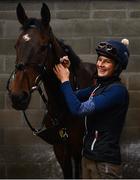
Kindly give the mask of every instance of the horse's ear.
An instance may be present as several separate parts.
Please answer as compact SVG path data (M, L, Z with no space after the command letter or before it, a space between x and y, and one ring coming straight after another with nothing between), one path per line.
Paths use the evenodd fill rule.
M20 2L17 6L16 10L17 16L18 19L21 24L23 25L28 18L23 7L22 6Z
M43 24L49 24L51 16L50 11L48 7L44 2L41 9L41 16Z

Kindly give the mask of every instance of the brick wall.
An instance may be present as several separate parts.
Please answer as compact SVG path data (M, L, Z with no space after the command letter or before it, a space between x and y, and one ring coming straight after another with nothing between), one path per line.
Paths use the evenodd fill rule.
M140 157L139 153L140 145L140 96L140 53L139 49L140 45L140 36L139 32L140 26L140 1L137 0L133 1L121 0L123 1L107 0L81 1L83 0L70 1L44 0L50 8L52 16L51 23L54 32L57 37L62 38L73 47L76 52L84 61L91 62L96 62L96 55L94 49L96 43L101 40L105 40L109 38L113 38L117 39L128 38L130 42L130 46L129 47L131 55L127 71L123 73L122 77L130 93L130 104L125 127L121 140L123 157L125 163L124 168L124 174L126 178L140 178ZM18 1L14 0L15 1L0 1L0 178L61 178L62 174L58 164L56 162L51 146L36 137L34 137L24 122L21 112L16 111L11 108L9 98L8 100L6 89L6 83L10 73L14 67L15 55L14 44L19 32L20 25L16 19L16 15L15 11ZM33 122L37 123L43 114L42 103L36 93L32 99L28 113ZM29 16L38 17L40 16L40 10L42 1L21 1Z

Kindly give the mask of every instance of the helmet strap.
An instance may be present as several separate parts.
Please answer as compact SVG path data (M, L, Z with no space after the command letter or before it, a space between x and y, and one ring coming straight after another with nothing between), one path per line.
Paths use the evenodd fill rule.
M123 69L121 65L120 64L116 64L114 75L115 76L119 76Z

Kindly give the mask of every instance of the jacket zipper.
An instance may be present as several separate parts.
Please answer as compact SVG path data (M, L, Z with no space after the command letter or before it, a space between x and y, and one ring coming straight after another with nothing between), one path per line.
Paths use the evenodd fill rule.
M96 129L95 133L95 137L91 145L91 150L93 150L98 137L98 131Z
M84 121L85 119L84 123L85 121L85 134L83 138L83 143L84 145L85 138L88 132L87 127L87 117L86 115ZM83 156L83 147L82 149L82 152L81 152Z
M95 92L101 85L100 83L92 92L89 98L93 96L94 96Z
M85 130L86 132L84 137L83 138L83 142L84 142L86 134L88 134L87 123L87 116L85 116ZM96 132L98 135L98 131L95 131L95 137L93 142L91 146L91 150L93 150L94 146L95 143L97 138L96 137ZM102 85L100 83L93 91L91 94L91 96L88 98L92 97L92 94L94 94L97 89ZM82 155L83 153L83 148L82 150Z

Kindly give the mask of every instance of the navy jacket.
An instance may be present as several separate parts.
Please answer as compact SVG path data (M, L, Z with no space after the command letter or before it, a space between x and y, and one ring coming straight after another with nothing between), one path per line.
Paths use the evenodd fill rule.
M69 81L65 82L61 85L61 90L64 95L68 108L73 115L80 116L85 116L85 128L86 128L85 132L83 148L83 156L87 157L87 158L99 161L112 163L117 164L121 164L121 159L119 142L121 133L124 123L126 114L128 109L129 97L128 92L125 86L121 83L113 79L110 81L105 81L98 83L96 87L92 87L77 91L78 92L73 92Z

